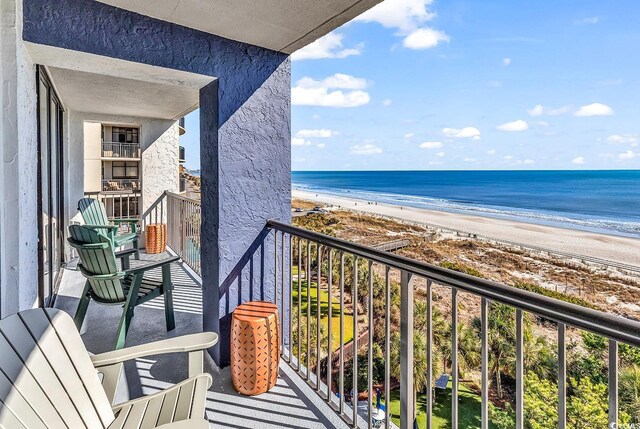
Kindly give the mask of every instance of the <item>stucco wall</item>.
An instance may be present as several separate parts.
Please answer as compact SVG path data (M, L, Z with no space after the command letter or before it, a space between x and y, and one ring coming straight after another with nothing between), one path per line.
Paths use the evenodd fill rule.
M33 307L37 300L37 248L38 244L36 182L37 178L36 91L35 69L22 42L22 2L18 0L2 0L0 5L2 56L1 70L2 96L2 110L0 114L2 145L2 163L0 170L0 316L4 316L20 310Z
M143 199L143 212L145 212L162 196L165 191L179 192L179 136L178 123L174 122L167 128L167 121L154 121L146 127L141 127L142 145L142 177ZM150 139L146 137L148 127L150 130Z
M273 298L273 234L263 237L266 220L271 218L290 221L290 63L287 55L227 39L133 13L89 0L25 0L25 38L32 42L202 74L218 78L215 82L201 92L202 238L202 256L204 295L204 328L222 332L221 346L212 351L215 358L224 364L228 345L228 331L224 323L239 301L247 296L266 299Z

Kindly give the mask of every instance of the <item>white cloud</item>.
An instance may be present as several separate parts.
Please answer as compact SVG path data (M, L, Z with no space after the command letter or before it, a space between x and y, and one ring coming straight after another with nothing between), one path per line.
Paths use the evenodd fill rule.
M496 150L494 149L490 149L489 151L488 149L486 153L489 155L494 155L496 154Z
M303 138L297 138L295 137L291 139L291 144L294 146L307 146L312 144L310 141L306 140Z
M445 156L445 152L441 151L442 152L438 152L436 155L439 157L443 157Z
M296 137L305 138L327 138L332 137L338 134L338 132L327 129L304 129L298 131L295 135Z
M496 127L498 130L508 132L519 132L527 130L529 126L527 122L519 119L511 122L505 123Z
M325 148L326 144L324 143L319 143L315 145L319 148Z
M526 165L531 165L535 163L535 160L529 159L525 159L525 160L521 162Z
M583 156L578 156L572 160L572 163L578 165L583 165L585 162L585 160Z
M356 145L351 147L351 152L352 154L363 155L369 155L382 153L382 149L372 144L366 144L362 145Z
M498 80L490 80L487 84L489 87L498 88L502 87L502 82Z
M425 24L437 15L430 11L428 7L433 4L434 0L388 0L382 2L354 19L355 21L368 22L376 22L385 27L396 30L396 35L404 37L403 44L406 47L412 49L427 49L437 46L440 42L449 41L449 37L445 33L427 26Z
M367 80L344 74L337 73L322 80L316 80L309 77L304 77L298 81L292 89L292 104L297 105L302 105L332 107L355 107L367 104L370 100L369 94L363 90L367 85Z
M534 108L527 110L528 114L535 117L545 115L553 116L557 116L569 113L572 109L572 105L567 105L557 108L548 108L538 103Z
M391 105L392 104L392 100L390 99L385 99L385 101L384 99L382 103L383 105L383 106L387 107Z
M354 55L360 55L362 48L361 44L351 48L347 48L343 49L343 42L342 42L344 35L340 33L330 33L317 40L292 54L291 57L293 61L311 59L338 58L345 58Z
M513 156L511 155L507 155L502 158L507 161L511 161L513 158Z
M427 141L420 144L419 147L423 149L438 149L443 147L442 143L438 141Z
M354 19L354 21L371 22L376 22L387 28L394 28L401 32L406 34L414 30L424 23L433 19L436 15L427 9L432 4L434 0L388 0L380 3Z
M445 136L451 138L471 138L474 140L480 140L480 132L477 128L473 127L466 127L461 129L447 128L443 128L442 131Z
M625 151L627 152L621 153L618 156L619 159L624 160L632 159L636 157L636 155L633 151L629 150Z
M410 132L411 133L406 133L404 136L405 139L412 139L410 138L414 137L414 133Z
M351 75L341 73L337 73L320 80L316 80L309 77L304 77L297 81L296 86L301 88L308 89L328 88L345 89L355 90L360 89L364 89L367 87L367 83L366 79L355 77Z
M640 133L635 133L633 134L618 134L609 136L607 139L608 142L614 144L629 144L633 147L639 146L640 142Z
M443 32L430 28L420 28L410 33L403 41L403 46L410 49L427 49L435 47L441 42L448 42L451 38Z
M600 19L598 19L600 18L596 16L594 17L587 17L574 21L574 24L579 25L593 25L598 23Z
M475 162L478 160L475 158L470 157L466 157L462 160L465 162Z
M574 114L574 116L581 117L602 116L606 116L613 115L613 111L612 108L604 104L598 103L592 103L592 104L581 106Z
M512 60L509 58L504 58L502 62L502 63L504 66L508 66L511 64Z

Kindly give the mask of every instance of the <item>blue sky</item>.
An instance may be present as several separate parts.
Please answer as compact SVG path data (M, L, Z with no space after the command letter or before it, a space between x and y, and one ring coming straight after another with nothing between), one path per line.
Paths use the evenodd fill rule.
M640 2L634 0L598 1L408 0L389 0L293 55L292 76L292 170L479 169L597 169L640 168ZM194 155L197 148L197 114L188 116L185 145ZM197 161L188 155L188 166L194 167Z

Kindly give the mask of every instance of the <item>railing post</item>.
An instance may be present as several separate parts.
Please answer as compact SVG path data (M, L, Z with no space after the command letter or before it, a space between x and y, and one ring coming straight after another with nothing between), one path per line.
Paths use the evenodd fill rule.
M433 363L433 326L432 321L433 317L432 304L432 280L427 280L426 290L427 318L427 339L426 337L427 345L426 349L427 357L427 375L426 392L427 390L426 410L427 414L426 419L426 429L432 429L432 418L433 400L432 393L433 387L432 383Z
M402 270L401 275L401 333L400 366L401 375L400 386L400 414L401 429L411 429L413 426L413 421L415 413L414 406L414 391L413 368L414 357L413 336L413 315L414 311L413 284L413 274Z
M484 296L481 300L481 429L488 429L489 425L488 405L489 399L488 395L489 391L489 369L488 346L488 300Z
M563 323L558 323L558 429L566 429L566 347L566 325Z
M609 426L612 428L616 428L618 421L618 341L611 339L609 341L608 372L608 398L609 407L608 414Z
M524 354L523 356L524 348L524 328L523 311L520 309L516 309L516 390L515 395L516 407L516 429L524 429Z

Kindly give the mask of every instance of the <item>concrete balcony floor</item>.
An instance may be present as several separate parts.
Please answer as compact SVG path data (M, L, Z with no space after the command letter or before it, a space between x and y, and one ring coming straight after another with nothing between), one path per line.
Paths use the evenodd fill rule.
M285 363L281 362L280 377L276 386L270 392L254 397L247 397L239 394L233 389L229 367L219 370L210 358L206 360L205 369L212 375L214 380L207 399L207 415L211 428L348 428L338 415ZM172 265L172 278L174 285L174 302L176 322L176 330L166 333L162 298L158 298L144 305L137 307L127 338L126 346L130 346L171 337L202 331L202 293L200 281L179 263ZM126 382L117 397L119 402L158 391L187 378L187 359L185 354L172 354L134 360L125 365ZM92 354L110 350L115 340L115 333L122 310L120 306L104 306L92 302L87 313L81 334L87 348ZM73 315L84 285L84 279L79 271L75 271L73 263L64 272L55 306ZM148 255L143 252L140 261L131 260L133 266L168 256L168 254ZM148 275L160 278L160 270L154 270Z

